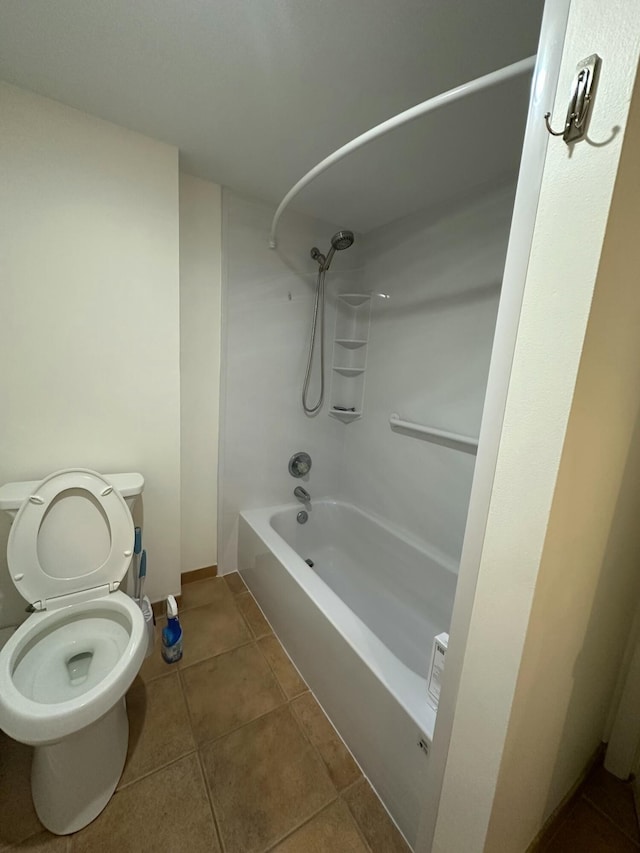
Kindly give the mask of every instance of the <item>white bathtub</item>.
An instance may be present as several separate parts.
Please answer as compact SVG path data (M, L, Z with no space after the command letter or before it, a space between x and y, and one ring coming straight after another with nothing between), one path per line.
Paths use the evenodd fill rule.
M308 523L301 525L295 520L300 504L242 512L240 517L238 566L242 575L283 644L368 777L411 846L415 843L422 800L427 754L418 741L432 741L436 713L427 700L426 677L434 635L449 629L456 581L455 567L403 536L382 521L347 503L326 500L313 503ZM313 569L304 562L307 558L314 562Z

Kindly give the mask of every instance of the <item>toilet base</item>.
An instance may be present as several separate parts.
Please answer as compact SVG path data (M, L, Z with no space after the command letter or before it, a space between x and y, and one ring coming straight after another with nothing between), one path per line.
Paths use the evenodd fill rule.
M65 835L79 830L96 818L105 807L113 794L121 776L127 753L129 728L124 696L104 717L87 727L54 744L35 747L31 773L32 795L36 812L43 825L54 834Z

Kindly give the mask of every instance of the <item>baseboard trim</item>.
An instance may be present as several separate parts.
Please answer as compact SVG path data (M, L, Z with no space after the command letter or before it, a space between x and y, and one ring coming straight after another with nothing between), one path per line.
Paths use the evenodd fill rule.
M164 619L166 615L166 597L156 602L152 602L152 610L156 619L160 618ZM182 608L182 595L176 595L175 597L179 615Z
M181 574L181 586L206 579L212 578L217 576L217 565L211 565L211 566L189 571ZM152 603L152 608L156 618L165 616L165 607L166 597ZM182 606L182 595L175 595L179 613Z
M215 564L213 565L185 572L181 574L181 583L182 585L206 579L212 578L217 576L218 567Z
M603 763L606 744L601 743L597 748L587 763L583 771L570 790L549 817L537 835L527 849L526 853L536 853L543 850L549 842L560 824L581 793L588 776L597 765Z

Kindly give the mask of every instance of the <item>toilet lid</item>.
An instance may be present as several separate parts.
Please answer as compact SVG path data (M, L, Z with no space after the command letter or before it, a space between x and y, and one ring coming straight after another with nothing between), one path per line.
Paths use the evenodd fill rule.
M131 514L123 497L103 476L89 469L67 469L50 475L39 484L32 495L22 504L11 527L7 549L8 565L12 580L22 597L39 609L46 609L48 600L103 587L105 592L115 590L128 570L133 554L134 528Z

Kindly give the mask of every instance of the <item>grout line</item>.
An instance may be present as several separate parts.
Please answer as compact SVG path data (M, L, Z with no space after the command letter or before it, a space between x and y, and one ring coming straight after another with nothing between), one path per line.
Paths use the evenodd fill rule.
M202 749L210 746L216 743L226 737L237 732L275 712L280 710L288 705L288 701L285 695L283 703L276 706L250 720L239 725L213 738L208 738L199 743L196 741L197 745L197 749Z
M255 641L260 653L266 662L280 688L285 695L288 703L302 696L305 692L309 692L309 688L299 672L287 654L286 651L275 634L272 634ZM289 697L279 679L275 668L271 663L268 657L261 647L262 640L269 638L271 635L275 638L287 659L294 668L296 673L305 686L303 690L295 695L296 696Z
M355 764L360 774L358 778L341 790L336 787L340 795L355 785L363 779L369 784L368 780L361 766L325 711L312 690L309 687L306 692L310 694L313 700L318 707L320 712L329 725L333 733ZM302 693L290 699L291 709L300 727L304 732L300 716L292 704L306 694ZM329 766L319 752L321 758L327 767Z
M140 680L143 685L149 684L158 680L166 677L171 674L173 670L169 669L167 672L163 672L150 678L143 679L140 675Z
M165 770L172 765L197 752L197 745L193 748L181 755L141 775L130 781L118 786L112 796L123 791L158 772ZM78 830L80 833L82 830Z
M214 829L220 849L224 853L225 849L219 824L219 821L215 811L212 791L210 789L207 777L205 772L194 725L191 711L187 696L187 692L185 688L183 670L178 669L178 673L180 686L187 711L187 716L190 728L192 739L196 747L196 755L198 764L203 781L214 825Z
M174 672L176 672L181 697L185 707L189 724L190 732L192 736L193 748L189 750L182 755L169 761L158 767L130 781L118 786L115 793L125 789L156 772L165 768L187 756L192 754L197 751L197 743L194 736L189 710L188 704L180 675L180 671L176 669L166 675L170 675ZM141 686L146 687L143 681Z
M191 718L190 708L185 689L182 675L182 671L178 666L177 670L180 689L187 712L187 717L193 740L196 744L192 719Z
M360 766L320 704L298 670L275 633L273 635L283 652L306 686L305 690L293 697L286 697L290 711L303 737L310 745L324 767L331 783L336 790L339 797L345 791L365 777ZM299 715L294 706L294 702L307 693L310 693L320 712L331 728L333 732L356 765L360 773L360 777L341 791L333 780L329 771L329 766L318 747L306 732ZM260 649L269 666L271 665L264 652ZM273 667L271 667L277 682L277 676ZM259 640L255 644L260 646Z
M307 734L298 715L293 707L293 700L288 700L288 705L290 713L295 723L303 738L310 746L312 750L319 760L321 765L324 769L327 777L334 789L338 798L340 797L340 792L337 786L333 780L329 771L329 766L321 753L319 748L311 739L310 735ZM326 717L321 707L320 712ZM296 699L300 697L293 697Z
M277 682L276 684L284 700L282 704L275 707L253 719L229 730L213 738L209 738L201 742L198 741L184 684L182 674L185 670L178 670L181 674L180 681L187 708L188 716L191 728L191 732L197 749L215 742L228 735L265 716L275 710L284 706L287 702L287 698ZM257 645L255 641L251 641L222 654L229 653L235 651L240 648L245 648L250 645ZM185 667L186 670L191 667ZM221 656L217 654L215 657ZM192 666L198 665L194 663Z
M248 588L235 596L221 575L220 580L229 592L236 608L249 632L249 640L184 666L180 664L176 667L181 694L187 710L187 717L195 748L124 785L118 791L123 790L150 776L195 753L204 783L218 841L222 852L226 850L222 835L214 797L204 766L203 750L267 716L288 708L288 712L301 736L317 757L335 795L312 814L306 817L266 849L270 850L311 821L335 802L343 802L368 852L372 850L364 835L357 819L343 795L365 779L363 775L340 791L331 777L328 764L305 730L293 704L310 690L308 686L300 693L290 698L284 690L272 665L261 647L261 641L273 635L290 664L295 668L282 644L271 628L255 598ZM213 738L207 739L201 742L197 740L185 683L186 670L225 654L229 654L251 645L257 647L260 655L265 661L281 696L282 702L274 708ZM238 604L238 598L249 595L269 625L270 633L257 636ZM173 671L168 667L168 671L147 680L144 684L166 677ZM212 602L181 609L188 611L209 606ZM333 725L320 705L320 712L335 732Z
M375 853L364 833L364 831L355 813L348 802L344 797L344 794L350 789L356 786L360 782L364 780L365 784L369 784L365 777L361 775L361 778L357 780L346 788L340 793L340 798L347 810L357 829L358 833L362 840L367 850L371 853Z
M206 657L187 664L178 663L178 671L182 672L193 667L220 656L255 643L255 639L251 636L248 640L244 641L239 644L212 654Z
M40 827L25 837L20 838L10 842L0 848L1 853L11 853L23 845L28 841L31 841L39 835L46 833L52 834L40 823ZM39 819L36 814L37 821L40 822ZM67 836L67 838L71 838L73 836Z
M349 791L357 785L363 781L367 782L366 778L363 773L359 778L345 787L340 793L342 797Z
M224 853L225 848L218 820L214 806L213 795L210 789L202 761L202 757L199 751L197 751L196 756L210 809L211 814L214 826L214 830L217 838L220 849Z
M362 782L373 795L382 811L386 816L394 831L399 837L405 846L407 853L411 853L412 849L409 843L392 816L378 793L358 764L362 774L360 778L344 789L340 794L353 818L357 825L361 828L361 824L349 803L343 796L348 791L353 788L358 784Z
M259 853L268 853L300 829L312 821L326 809L339 800L338 796L327 802L312 814L306 817L293 828L277 839L274 843Z
M360 837L363 842L366 849L371 853L375 853L367 838L366 837L358 819L344 796L347 791L353 788L363 780L365 784L369 784L365 777L361 776L359 779L352 783L340 792L339 795L340 800L344 805L354 824Z
M240 576L239 572L235 572L220 576L225 582L229 590L234 597L234 598L243 593L249 591L248 588ZM230 584L225 580L232 574L237 574L241 581L242 581L243 587L239 592L234 592Z
M640 842L638 838L634 838L628 834L626 830L619 825L612 816L611 816L597 804L587 795L583 793L582 796L586 803L603 817L613 826L637 847L640 847Z
M213 739L210 739L198 745L198 754L203 748L211 746L229 735L238 731L284 708L288 708L294 722L302 737L311 747L320 760L320 764L325 772L329 782L336 794L312 814L306 817L300 822L263 851L263 853L267 853L284 840L314 818L327 807L340 799L340 794L329 774L326 763L315 746L303 730L293 710L289 707L291 702L281 690L284 699L284 703L233 729ZM215 816L214 794L210 791L212 807ZM199 754L199 761L203 760ZM368 844L366 850L370 850Z
M254 639L258 640L270 636L276 636L273 628L266 617L252 593L247 588L247 591L233 597L235 603L238 611L246 623ZM268 626L268 632L259 636L254 631L248 619L237 603L237 600L245 595L246 593L253 601Z

